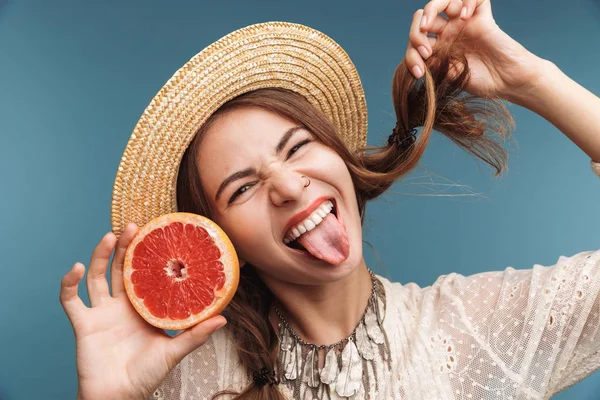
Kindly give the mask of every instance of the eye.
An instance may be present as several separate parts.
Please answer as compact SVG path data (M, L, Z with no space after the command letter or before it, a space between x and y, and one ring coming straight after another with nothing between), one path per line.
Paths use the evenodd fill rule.
M295 146L291 148L287 155L286 160L288 159L297 151L303 146L311 142L313 140L309 139L305 139L296 144Z
M251 187L254 185L252 184L246 184L242 186L233 193L228 202L228 204L231 204L235 199L246 191Z

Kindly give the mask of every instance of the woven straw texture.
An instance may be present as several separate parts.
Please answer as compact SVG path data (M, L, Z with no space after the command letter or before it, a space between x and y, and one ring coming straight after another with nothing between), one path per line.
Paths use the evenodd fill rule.
M282 22L269 22L249 26L233 32L215 42L196 55L172 76L148 105L135 127L128 142L117 171L113 189L111 212L112 231L119 237L127 223L134 222L141 227L154 218L167 213L176 212L176 185L178 169L183 155L199 128L220 106L239 95L256 89L274 87L287 89L302 95L330 119L350 149L355 150L366 145L367 123L367 112L364 93L357 71L345 51L329 37L318 31L302 25Z

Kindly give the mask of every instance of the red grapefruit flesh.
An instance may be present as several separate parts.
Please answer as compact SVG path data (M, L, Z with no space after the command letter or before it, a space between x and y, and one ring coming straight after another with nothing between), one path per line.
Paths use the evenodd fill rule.
M130 301L139 314L150 324L159 328L173 330L186 329L221 312L233 298L239 282L239 262L234 248L230 240L218 225L209 219L195 214L178 212L164 215L153 219L139 230L127 249L124 260L123 277L126 291Z

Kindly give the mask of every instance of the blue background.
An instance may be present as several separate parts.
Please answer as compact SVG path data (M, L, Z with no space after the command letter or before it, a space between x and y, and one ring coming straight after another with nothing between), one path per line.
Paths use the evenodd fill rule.
M330 35L346 49L360 72L369 105L370 144L381 143L394 124L390 91L391 75L404 54L412 13L425 2L410 0L372 2L307 0L291 2L275 1L64 1L0 1L0 138L1 216L0 245L3 275L0 281L0 399L74 399L77 389L73 332L58 300L60 279L77 260L87 265L93 248L110 227L110 200L115 171L131 130L150 99L179 67L209 43L240 27L269 20L284 20L309 25ZM508 267L529 268L535 263L551 265L561 256L599 248L600 182L591 172L588 157L547 121L523 108L511 106L517 125L509 172L501 179L493 179L491 170L440 135L435 135L417 171L369 207L364 237L374 248L364 247L369 266L395 280L430 285L438 275L454 271L465 274ZM556 63L564 72L596 94L600 94L600 3L596 0L556 1L493 0L494 16L500 27L535 53ZM555 398L600 399L600 375L596 375Z

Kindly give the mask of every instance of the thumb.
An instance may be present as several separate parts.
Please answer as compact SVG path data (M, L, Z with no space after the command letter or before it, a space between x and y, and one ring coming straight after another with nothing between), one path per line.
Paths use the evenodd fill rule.
M215 331L226 325L227 321L223 316L219 315L204 321L184 331L170 340L167 349L171 360L172 360L177 364L187 355L204 344Z

